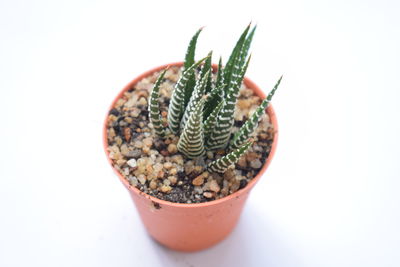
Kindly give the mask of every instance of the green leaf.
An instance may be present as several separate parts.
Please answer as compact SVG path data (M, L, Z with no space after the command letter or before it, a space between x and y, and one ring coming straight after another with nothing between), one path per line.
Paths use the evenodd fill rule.
M167 69L163 70L165 71L162 71L157 80L152 90L150 97L149 106L148 105L149 113L149 119L153 126L155 132L158 136L163 137L165 134L164 127L162 123L161 115L159 107L159 89Z
M204 123L204 132L205 140L207 140L213 128L215 127L216 123L219 113L222 108L224 104L224 100L222 100L214 109L207 118Z
M195 60L195 52L198 38L203 28L200 28L194 35L191 40L190 42L185 56L184 67L183 71L187 70L187 69L194 64ZM195 77L195 73L193 72L188 78L187 84L186 85L184 89L184 102L183 107L186 107L187 103L188 103L194 87L196 82Z
M238 132L236 132L230 143L230 149L235 149L243 145L254 133L263 114L264 115L265 114L265 110L269 104L282 79L282 75L269 94L262 102L259 106L246 122L241 127Z
M195 52L196 48L197 40L203 28L200 28L194 35L190 41L189 45L186 52L184 64L184 70L186 70L195 63Z
M208 72L212 72L212 51L210 51L200 72L200 79L202 79ZM209 75L208 77L206 86L205 91L207 93L211 91L212 89L212 75Z
M217 150L215 149L225 148L229 142L231 135L232 128L234 123L234 114L237 100L239 93L240 86L242 82L243 78L248 66L250 59L250 57L246 63L241 70L241 71L233 81L232 86L227 93L224 99L226 100L222 109L218 116L217 122L215 126L212 130L209 137L206 141L206 147L211 150Z
M231 165L236 163L242 155L244 155L252 144L251 142L247 142L246 144L224 156L219 159L208 164L207 169L211 172L213 172L224 173Z
M208 79L211 75L211 70L208 70L198 82L196 85L192 95L188 104L184 112L184 114L182 118L180 128L184 128L185 125L192 112L194 111L198 103L204 95L208 81Z
M220 87L223 83L224 85L224 75L222 63L222 57L220 57L218 65L217 74L217 76L216 80L215 87Z
M204 147L204 136L202 112L204 105L205 100L203 97L198 103L194 110L191 114L183 130L177 145L179 151L189 158L194 159L203 156L205 152Z
M204 58L190 66L187 70L183 72L172 93L172 94L168 110L168 125L172 133L178 134L181 119L184 113L184 103L185 89L191 76L194 75L194 70L207 58Z
M249 24L241 35L236 44L228 60L224 69L224 79L227 86L228 87L230 87L231 83L232 76L235 72L237 73L239 68L241 67L240 64L241 60L240 59L243 54L241 51L247 35L250 28L251 24Z

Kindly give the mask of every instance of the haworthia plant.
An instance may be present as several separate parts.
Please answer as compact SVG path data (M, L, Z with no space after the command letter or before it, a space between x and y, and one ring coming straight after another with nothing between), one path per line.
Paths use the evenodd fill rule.
M282 76L278 81L268 96L261 104L252 115L232 137L232 130L234 122L234 114L239 91L250 61L249 50L256 28L248 25L237 42L225 66L220 58L217 70L212 68L212 53L199 61L195 62L195 51L198 37L202 29L198 30L190 41L186 54L181 76L174 88L169 104L167 118L168 128L163 127L158 103L159 95L159 88L166 71L161 73L155 84L150 97L149 112L150 121L153 125L155 133L162 138L166 135L174 134L179 136L178 150L187 157L193 159L200 159L204 156L206 151L222 149L226 149L226 155L208 164L207 169L212 172L224 172L232 165L236 163L239 159L251 146L250 138L257 127L259 121L280 83ZM201 65L201 71L196 71Z

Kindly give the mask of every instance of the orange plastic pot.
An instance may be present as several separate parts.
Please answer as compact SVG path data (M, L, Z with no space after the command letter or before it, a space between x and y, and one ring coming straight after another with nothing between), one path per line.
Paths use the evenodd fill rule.
M127 180L114 168L113 168L122 183L128 190L134 202L147 231L155 240L169 248L182 251L195 251L207 248L219 242L228 236L232 231L237 223L247 198L251 190L264 174L272 159L276 149L278 138L278 126L275 112L270 104L266 111L275 130L274 138L269 156L266 162L256 177L249 182L246 187L224 198L203 203L193 204L188 204L174 203L156 198L144 193L135 187L131 186ZM120 92L111 105L110 110L113 108L117 100L122 96L124 92L134 87L134 85L144 78L155 72L162 70L168 66L182 66L181 62L158 67L144 73L133 80ZM264 98L265 94L258 86L247 78L243 80L247 87L253 90L259 96ZM104 147L108 160L112 167L112 162L109 157L107 137L107 117L103 129L103 139Z

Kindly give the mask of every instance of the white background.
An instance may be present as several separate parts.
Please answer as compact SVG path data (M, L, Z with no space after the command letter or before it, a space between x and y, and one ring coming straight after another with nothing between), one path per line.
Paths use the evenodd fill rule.
M0 266L194 266L400 266L400 181L399 101L400 95L400 5L398 1L175 1L18 1L0 1L0 259ZM237 38L250 20L259 25L252 46L253 58L247 75L267 92L282 73L285 77L273 101L280 125L280 138L276 155L268 171L253 191L238 226L229 238L211 249L191 254L170 251L153 242L146 234L128 194L111 170L104 155L101 139L102 124L109 104L122 87L139 74L158 65L182 60L189 39L200 26L206 26L199 40L198 55L204 56L210 49L226 59Z

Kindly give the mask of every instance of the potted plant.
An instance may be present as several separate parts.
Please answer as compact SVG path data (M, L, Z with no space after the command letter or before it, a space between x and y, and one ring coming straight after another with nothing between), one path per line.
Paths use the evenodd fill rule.
M104 145L107 157L116 173L129 192L150 235L161 244L176 250L193 251L206 248L224 239L233 229L237 222L246 199L250 191L266 170L273 156L277 142L277 123L275 114L269 103L280 83L282 76L267 97L254 83L244 77L250 60L248 52L256 28L248 25L241 35L225 65L220 58L218 65L212 65L212 52L202 59L195 62L195 50L198 37L202 29L198 30L189 43L184 62L165 65L146 72L132 81L121 91L112 104L104 124Z

